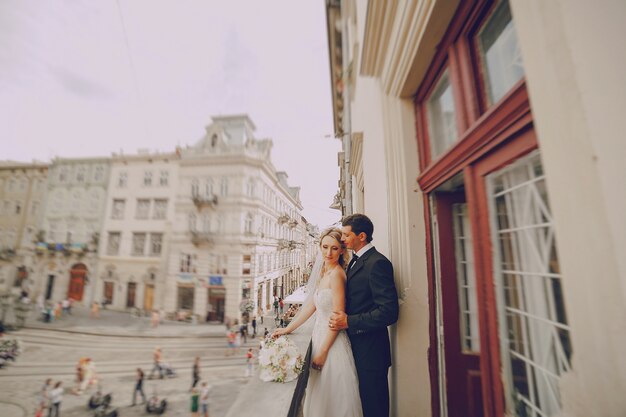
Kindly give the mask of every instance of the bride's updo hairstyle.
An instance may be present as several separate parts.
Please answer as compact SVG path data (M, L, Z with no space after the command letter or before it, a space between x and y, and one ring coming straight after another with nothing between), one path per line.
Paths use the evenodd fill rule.
M320 236L320 242L319 244L321 249L322 240L327 236L329 236L337 241L343 252L342 253L338 260L340 266L345 269L348 262L348 258L345 244L341 241L342 233L340 229L336 228L330 228L323 231Z

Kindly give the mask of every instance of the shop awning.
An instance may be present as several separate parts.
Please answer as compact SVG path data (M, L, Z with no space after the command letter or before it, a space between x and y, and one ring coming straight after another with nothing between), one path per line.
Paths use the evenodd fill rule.
M283 301L288 304L303 304L306 299L308 294L307 291L306 286L302 286L298 288L294 291L294 292L286 297Z

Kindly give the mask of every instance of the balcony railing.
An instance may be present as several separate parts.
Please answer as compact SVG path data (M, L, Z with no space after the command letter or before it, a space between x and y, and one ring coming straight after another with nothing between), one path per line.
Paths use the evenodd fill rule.
M214 194L202 194L198 192L192 192L192 200L197 207L199 208L203 206L207 206L212 207L216 206L218 202L218 197Z
M213 243L214 239L214 233L212 232L195 231L191 231L191 239L193 244L195 245L208 244Z
M67 256L74 254L80 256L86 255L88 253L97 251L93 249L87 244L83 243L49 243L40 241L36 243L35 248L35 254L42 255L48 253L52 255L56 253L61 253Z
M298 221L295 219L290 219L287 223L287 225L291 228L293 228L297 226L298 225Z

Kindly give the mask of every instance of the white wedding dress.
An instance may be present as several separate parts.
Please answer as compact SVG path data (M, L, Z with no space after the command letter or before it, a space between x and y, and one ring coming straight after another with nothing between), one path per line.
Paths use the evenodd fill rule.
M304 417L362 417L362 408L359 394L358 379L349 339L345 331L340 331L330 349L325 363L321 371L310 369L303 410ZM317 354L329 331L328 322L333 310L332 305L332 291L329 287L316 291L314 300L316 308L315 322L312 334L312 359Z

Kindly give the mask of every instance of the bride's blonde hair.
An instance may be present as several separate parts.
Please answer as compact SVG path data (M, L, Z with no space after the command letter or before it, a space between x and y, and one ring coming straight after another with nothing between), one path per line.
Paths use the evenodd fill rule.
M342 252L338 260L339 265L345 270L348 262L348 258L345 244L341 241L342 233L340 229L336 228L330 228L323 231L320 236L319 244L321 248L322 241L324 237L329 236L337 241L342 249ZM323 276L325 272L325 264L322 268L321 276Z

